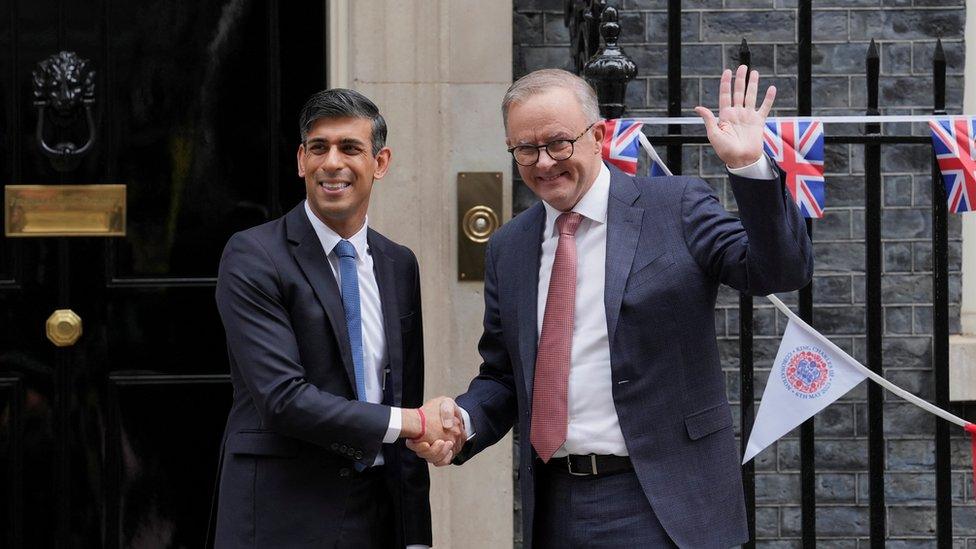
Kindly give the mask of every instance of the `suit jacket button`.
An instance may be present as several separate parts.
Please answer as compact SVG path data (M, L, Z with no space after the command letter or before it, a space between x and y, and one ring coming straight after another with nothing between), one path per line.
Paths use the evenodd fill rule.
M363 458L363 452L359 451L357 451L354 456L356 460L359 460Z
M330 446L330 448L334 451L338 450L339 445L336 443L332 443Z
M340 447L340 451L343 453L348 453L348 446L344 445L343 445Z
M341 468L339 471L339 476L342 477L349 477L350 475L350 469L348 468Z

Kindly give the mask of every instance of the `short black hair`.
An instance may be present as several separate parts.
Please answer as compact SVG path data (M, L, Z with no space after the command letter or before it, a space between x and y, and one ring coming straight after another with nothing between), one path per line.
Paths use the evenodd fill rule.
M312 95L302 107L299 118L301 143L305 143L309 130L316 121L323 118L334 118L353 117L369 119L372 124L372 152L374 156L385 146L387 134L387 128L385 120L379 112L378 107L369 99L357 91L341 88L334 88L320 91Z

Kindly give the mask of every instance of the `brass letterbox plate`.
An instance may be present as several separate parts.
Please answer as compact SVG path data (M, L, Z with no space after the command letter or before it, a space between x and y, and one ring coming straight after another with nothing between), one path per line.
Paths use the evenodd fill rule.
M460 172L458 176L458 280L463 281L484 280L484 259L486 244L492 233L499 228L502 222L502 172Z
M6 237L103 236L125 236L126 218L126 185L6 185L4 195L4 227Z

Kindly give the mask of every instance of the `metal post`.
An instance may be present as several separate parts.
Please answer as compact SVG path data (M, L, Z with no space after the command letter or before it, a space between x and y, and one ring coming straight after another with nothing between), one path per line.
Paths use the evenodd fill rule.
M865 144L865 205L867 361L869 369L883 375L882 349L883 315L881 290L882 260L881 227L882 189L880 143ZM884 548L886 525L884 485L885 457L883 423L883 390L875 382L867 385L868 397L868 444L870 511L870 542L872 548ZM866 58L868 106L866 114L870 116L879 116L879 89L880 59L876 45L872 39ZM867 124L864 132L869 135L879 135L881 130L880 124Z
M816 545L816 499L814 419L810 418L800 425L801 491L801 541L803 549L813 549ZM812 114L812 2L808 0L799 2L797 16L798 44L797 90L797 114L803 116ZM812 281L798 292L799 316L813 326L813 295ZM806 219L807 234L812 239L813 229L812 220Z
M681 0L669 0L668 5L668 116L675 117L681 117ZM667 148L668 163L673 173L678 174L683 173L682 160L682 144L669 144ZM668 128L668 135L677 135L681 133L681 126L671 124Z
M753 354L753 297L740 292L739 301L739 334L740 368L740 450L744 453L751 431L755 416L754 399L753 369L754 365ZM755 495L755 460L751 460L743 466L742 472L744 493L749 534L749 541L742 546L746 549L751 549L755 547L756 524Z
M740 442L741 450L744 454L755 416L754 389L754 343L753 339L754 329L753 325L754 309L753 297L744 293L739 294L739 345L740 367L740 411L741 437ZM742 546L747 549L755 548L755 461L751 460L743 466L742 474L750 541ZM739 51L739 62L749 67L751 64L751 52L745 39L742 39Z
M932 170L932 242L933 296L933 366L935 381L936 406L946 409L950 408L948 373L948 259L947 197L938 164L933 157ZM951 466L950 453L949 426L948 422L936 420L935 442L936 488L936 530L937 548L946 549L952 548ZM940 39L933 58L934 106L933 114L945 116L946 60Z

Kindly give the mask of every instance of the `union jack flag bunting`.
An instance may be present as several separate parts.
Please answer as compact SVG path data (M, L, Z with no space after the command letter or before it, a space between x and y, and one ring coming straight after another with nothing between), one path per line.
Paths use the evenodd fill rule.
M786 174L787 186L802 214L808 218L822 218L824 214L825 200L824 157L824 139L823 126L820 121L797 121L788 119L781 121L767 121L764 131L764 149Z
M603 143L602 153L603 159L630 175L636 175L637 171L639 150L638 137L641 133L642 123L629 119L610 119L606 121L607 135Z
M973 202L976 198L976 146L973 141L976 134L976 118L953 117L928 121L932 134L933 149L939 164L947 195L948 210L954 213L960 213L976 209Z

